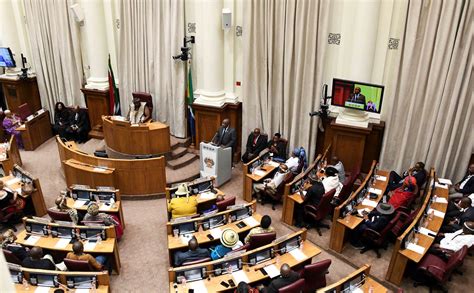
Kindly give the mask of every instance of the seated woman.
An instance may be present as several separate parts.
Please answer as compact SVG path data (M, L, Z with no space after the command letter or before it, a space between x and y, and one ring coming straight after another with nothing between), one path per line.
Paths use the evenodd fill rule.
M7 231L2 234L4 235L0 235L0 240L1 248L5 250L7 250L11 252L21 261L23 261L27 256L28 258L28 251L26 248L19 244L15 243L15 242L17 238L13 230L12 229L8 229Z
M168 205L168 212L171 212L172 218L176 218L185 216L189 216L197 214L197 205L198 205L196 196L190 196L190 193L186 184L184 183L179 186L177 191L175 193L176 197L171 199Z
M19 148L24 148L22 139L21 134L16 128L21 125L21 120L18 116L13 114L10 110L6 110L4 111L5 117L2 124L6 132L10 135L16 136L15 137Z
M418 192L417 182L414 176L407 176L403 181L402 186L396 189L392 192L389 192L390 200L389 198L389 203L396 209L402 206L407 208L415 198Z
M57 102L55 106L54 113L54 123L53 128L55 133L59 135L61 138L66 136L66 130L69 124L70 116L70 112L65 106L62 102Z
M56 198L55 202L56 206L50 209L56 210L62 212L67 212L73 223L77 225L79 221L79 216L77 210L73 208L69 208L67 205L67 200L65 196L61 195Z
M6 210L6 213L10 213L15 212L19 213L22 212L25 207L26 203L21 197L19 197L17 191L13 192L9 189L5 189L4 182L0 180L0 209L2 209L6 207L10 207Z
M145 123L151 120L151 110L149 106L146 102L141 102L139 98L135 97L134 96L132 103L129 107L129 111L126 117L128 121L132 124Z
M86 216L85 214L83 221L89 222L90 221L95 222L93 221L103 222L105 225L110 226L112 225L116 227L115 228L117 240L120 240L123 234L123 228L118 218L118 217L108 214L99 212L99 206L97 203L93 202L88 205Z
M220 259L221 258L225 256L226 254L243 246L243 243L239 240L239 236L237 232L230 228L223 230L220 240L221 243L215 247L211 249L211 256L212 260Z

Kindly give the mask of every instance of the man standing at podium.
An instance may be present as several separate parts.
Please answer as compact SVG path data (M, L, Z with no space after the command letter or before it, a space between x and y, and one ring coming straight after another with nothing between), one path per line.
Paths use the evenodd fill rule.
M230 120L226 118L222 122L221 126L217 131L212 140L212 143L219 146L224 148L231 147L232 149L232 156L233 156L235 148L236 140L236 133L235 129L230 127Z

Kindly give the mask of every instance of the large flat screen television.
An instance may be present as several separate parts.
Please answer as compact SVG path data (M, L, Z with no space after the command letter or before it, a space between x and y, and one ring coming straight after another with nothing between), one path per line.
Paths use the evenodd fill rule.
M384 86L355 81L339 79L333 79L332 92L332 105L352 109L375 113L380 113L383 99Z
M11 49L7 47L0 47L0 67L16 67L15 59L14 58Z

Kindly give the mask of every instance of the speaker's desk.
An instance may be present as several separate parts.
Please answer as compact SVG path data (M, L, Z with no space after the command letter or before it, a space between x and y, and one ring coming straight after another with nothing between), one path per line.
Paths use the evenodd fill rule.
M122 197L126 196L133 197L144 197L157 195L165 193L166 185L165 160L163 156L146 159L117 159L96 157L78 150L75 142L64 142L57 136L57 142L60 159L63 167L66 160L73 159L82 163L94 166L100 166L114 169L115 184L111 185L120 190Z
M52 251L57 251L66 254L73 251L71 242L64 247L60 245L61 238L54 238L51 236L38 237L36 241L32 241L30 238L35 237L34 240L37 238L32 235L27 234L26 230L24 230L18 234L16 242L24 246L32 247L37 246L41 247L43 250ZM113 268L116 274L120 274L120 269L121 265L117 243L115 238L108 237L106 240L102 240L96 243L91 250L87 244L84 245L84 252L89 253L93 255L107 255L110 259L113 265ZM30 236L26 239L24 238Z
M30 151L34 150L46 141L53 136L52 131L51 124L50 115L48 110L41 110L35 113L36 115L31 120L27 120L24 124L16 128L21 134L23 141L25 150Z
M170 135L169 126L157 121L140 124L131 124L127 121L117 120L109 116L102 116L103 124L104 138L108 148L119 153L131 155L154 155L166 153L170 151Z

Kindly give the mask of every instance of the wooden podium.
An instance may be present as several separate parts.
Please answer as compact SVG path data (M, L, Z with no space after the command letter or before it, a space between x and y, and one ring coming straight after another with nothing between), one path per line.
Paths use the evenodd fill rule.
M3 90L9 109L14 113L18 111L18 107L27 102L32 112L35 112L41 109L41 102L36 77L31 77L23 80L14 78L7 77L3 74L0 78L0 83L2 84Z
M102 116L109 115L109 90L101 90L81 88L82 93L83 92L88 110L89 120L91 126L91 130L89 133L89 137L93 138L102 139L104 138L102 120Z

